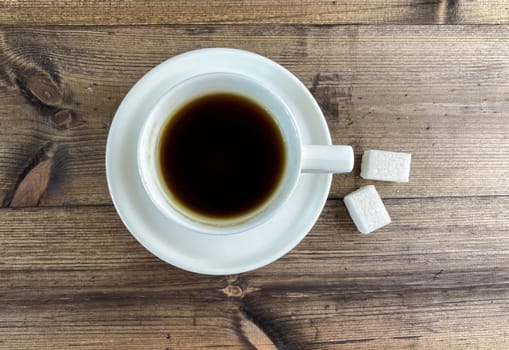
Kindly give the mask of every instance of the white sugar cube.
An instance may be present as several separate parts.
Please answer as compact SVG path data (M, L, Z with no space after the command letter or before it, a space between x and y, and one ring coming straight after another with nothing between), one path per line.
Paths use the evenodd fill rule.
M390 217L378 193L373 185L367 185L345 196L344 202L349 213L354 223L359 231L364 234L372 232L390 223L391 221Z
M408 182L410 173L411 154L409 153L374 150L364 151L362 159L361 170L361 177L365 179L398 182Z

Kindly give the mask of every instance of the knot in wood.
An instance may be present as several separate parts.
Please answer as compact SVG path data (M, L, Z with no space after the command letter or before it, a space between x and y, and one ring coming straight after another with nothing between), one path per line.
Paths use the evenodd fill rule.
M56 126L59 129L69 128L71 126L73 119L73 114L71 110L65 109L64 110L60 110L55 113L52 117L52 121Z
M29 76L26 82L26 86L30 93L40 101L46 105L51 106L58 106L62 104L63 100L63 94L57 85L53 80L47 73L41 72L36 72Z
M242 297L244 293L243 289L241 287L234 285L227 285L223 290L223 291L227 296L234 297Z

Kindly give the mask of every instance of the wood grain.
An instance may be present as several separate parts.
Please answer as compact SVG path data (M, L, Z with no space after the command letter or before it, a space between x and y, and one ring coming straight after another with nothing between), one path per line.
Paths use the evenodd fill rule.
M509 7L506 0L332 0L141 1L6 0L0 3L0 204L0 350L23 349L272 349L509 349L509 25ZM335 176L326 209L308 236L287 256L259 270L232 276L202 276L179 270L155 258L130 236L111 204L105 180L104 161L106 138L115 110L131 86L152 67L175 54L203 47L235 47L257 52L277 61L296 74L316 98L325 114L334 143L354 145L357 165L352 174ZM340 198L364 184L377 186L394 223L371 235L358 235ZM410 184L395 184L366 181L358 177L361 153L369 148L413 152Z
M354 145L357 165L352 175L335 176L330 198L338 198L368 182L358 178L361 153L369 148L413 152L411 180L409 184L376 183L384 198L509 195L509 86L509 27L499 26L334 26L330 27L288 26L159 26L155 27L83 27L4 28L0 34L0 196L5 206L9 206L24 176L28 175L40 149L50 142L57 149L52 157L52 171L46 173L45 187L28 205L97 205L110 203L104 175L104 155L107 132L117 106L134 82L155 65L176 54L201 47L227 46L251 50L265 55L284 65L298 76L315 96L325 114L335 143Z
M63 0L52 1L48 0L7 0L0 3L0 24L55 24L78 25L159 24L280 24L457 24L494 24L509 23L509 7L506 0L434 0L430 1L416 0L386 0L382 2L375 0L336 0L332 1L318 0L286 0L282 1L256 0L221 0L209 1L201 0L195 1L175 0L171 1L155 0L114 0L106 2L97 0L82 2Z
M0 265L0 349L28 348L49 349L74 347L80 349L114 348L139 349L194 349L212 347L231 349L369 349L385 347L396 348L481 348L504 349L509 346L506 327L509 301L509 211L509 197L492 198L385 199L394 223L373 235L357 234L340 200L330 200L316 226L297 248L280 260L262 269L239 275L210 277L184 272L163 263L143 249L128 233L111 206L0 210L0 240L2 247Z

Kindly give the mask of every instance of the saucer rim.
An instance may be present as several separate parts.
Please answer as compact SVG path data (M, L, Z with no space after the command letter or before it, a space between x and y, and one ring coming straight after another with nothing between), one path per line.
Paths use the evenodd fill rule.
M225 267L194 266L182 263L165 254L163 249L154 246L145 238L146 234L137 232L133 224L142 214L138 214L138 218L132 219L127 217L118 200L115 188L112 183L112 162L113 156L111 143L116 136L115 125L119 123L122 118L123 107L130 103L136 103L136 92L145 85L151 86L150 80L155 78L162 71L174 65L178 65L180 60L191 59L196 55L221 54L227 56L246 55L251 59L263 64L269 68L283 73L288 80L285 84L292 84L308 97L305 102L300 101L299 103L306 103L315 111L314 122L318 122L321 133L321 144L331 144L330 132L322 112L313 96L300 80L285 68L270 59L252 52L228 48L205 48L186 52L173 57L161 63L149 71L133 85L117 109L108 134L105 163L108 188L115 208L120 218L132 236L146 249L160 259L181 269L197 273L211 275L222 275L246 272L262 267L280 258L293 249L307 235L318 219L327 200L332 180L332 174L325 174L317 175L305 174L309 176L321 176L323 184L320 185L321 193L314 194L315 212L305 225L300 225L299 234L294 235L293 239L286 242L283 248L273 252L264 259L258 259L254 263ZM214 235L215 239L228 241L233 235ZM256 227L245 232L256 231ZM178 78L173 84L179 83ZM209 72L216 72L212 68ZM296 190L298 191L300 180ZM285 233L280 231L280 235ZM195 75L200 74L196 71Z

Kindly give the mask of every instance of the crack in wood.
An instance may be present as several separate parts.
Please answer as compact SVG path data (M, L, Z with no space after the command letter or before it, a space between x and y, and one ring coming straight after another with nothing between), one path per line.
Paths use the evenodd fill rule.
M420 336L397 336L395 337L390 338L392 339L409 340L418 340L422 337Z
M363 338L361 339L351 339L335 341L323 342L318 342L314 344L327 345L336 345L353 344L364 343L376 340L376 338Z

